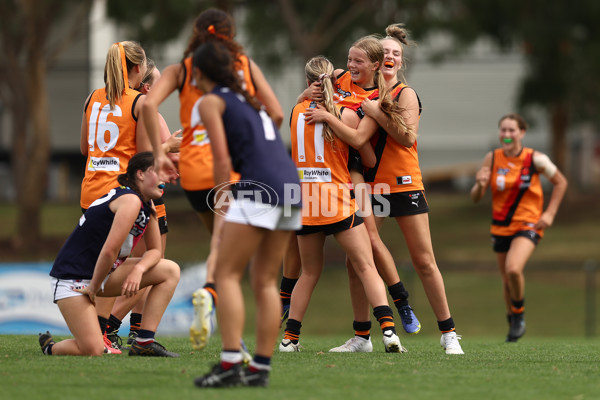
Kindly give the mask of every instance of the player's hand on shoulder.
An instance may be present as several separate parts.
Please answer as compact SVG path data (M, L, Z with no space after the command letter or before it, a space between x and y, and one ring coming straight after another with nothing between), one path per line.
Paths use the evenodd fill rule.
M316 108L307 108L305 111L305 121L310 124L318 122L325 122L329 114L322 105L318 104Z
M372 100L367 98L361 103L361 107L365 114L370 117L374 118L380 107L379 102L378 100Z

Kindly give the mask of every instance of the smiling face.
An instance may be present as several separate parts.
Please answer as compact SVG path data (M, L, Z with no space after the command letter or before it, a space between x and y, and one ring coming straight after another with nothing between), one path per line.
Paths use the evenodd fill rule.
M514 119L510 118L504 118L499 125L499 140L504 151L509 154L512 154L520 151L522 146L521 141L524 136L526 131L519 128L518 122Z
M381 41L384 49L384 61L381 70L385 80L388 81L393 80L397 81L397 72L401 69L402 65L402 48L400 44L397 40L391 39L385 39Z
M352 81L360 87L363 88L374 86L374 78L375 72L379 67L379 62L374 63L370 61L366 53L362 50L356 47L351 47L348 54L347 66L349 73L350 71Z

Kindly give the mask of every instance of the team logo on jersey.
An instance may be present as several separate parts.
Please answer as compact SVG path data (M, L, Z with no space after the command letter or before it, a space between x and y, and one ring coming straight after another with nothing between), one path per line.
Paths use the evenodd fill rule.
M206 129L202 128L204 129L198 129L193 131L193 139L191 143L191 145L196 146L201 146L206 145L210 143L210 141L208 137Z
M120 171L120 163L118 157L90 157L90 160L88 164L88 171L107 171L116 172Z
M531 184L531 175L527 174L528 175L524 174L520 176L521 181L519 184L519 189L521 190L529 188Z
M401 185L412 184L412 176L408 175L409 176L400 176L396 178L397 182L397 184Z
M337 87L336 90L338 94L341 98L345 98L351 96L352 94L353 93L344 90L339 87Z
M299 178L301 182L309 182L307 183L316 182L331 182L332 178L331 169L329 168L297 168Z
M505 188L505 175L500 175L499 173L496 178L496 189L499 191L503 191Z
M198 110L198 106L204 98L202 95L194 104L190 117L190 122L192 129L192 137L191 146L201 146L209 144L209 140L206 129L204 128L203 123Z
M337 103L341 102L342 101L346 98L352 95L352 93L344 90L339 87L336 87L335 89L334 98L334 102Z

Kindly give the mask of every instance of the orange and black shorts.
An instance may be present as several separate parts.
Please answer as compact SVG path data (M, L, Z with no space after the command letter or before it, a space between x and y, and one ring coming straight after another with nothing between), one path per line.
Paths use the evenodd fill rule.
M415 191L399 192L384 194L371 194L371 201L374 215L378 217L397 217L415 215L429 212L428 204L423 190L419 190Z
M296 235L307 235L317 233L324 233L325 235L329 235L336 234L343 231L350 229L363 223L363 219L355 213L347 218L337 222L331 224L319 225L304 225L300 230L296 231Z
M493 251L499 253L504 253L508 252L513 239L517 237L525 237L529 239L536 245L538 244L541 237L535 230L522 230L513 235L509 236L491 235L491 238L493 246Z

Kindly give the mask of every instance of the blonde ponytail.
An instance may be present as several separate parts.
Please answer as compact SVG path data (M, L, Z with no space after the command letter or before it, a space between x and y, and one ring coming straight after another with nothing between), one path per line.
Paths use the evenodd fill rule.
M131 41L126 41L112 44L108 51L107 56L104 73L105 88L111 109L114 109L115 103L121 100L123 94L129 87L128 74L134 66L143 64L145 59L145 52L139 43Z
M305 70L306 77L309 82L320 82L323 100L322 103L326 110L340 120L341 116L338 108L335 104L334 99L334 89L333 85L335 81L334 70L333 64L324 56L317 56L312 58L306 63ZM330 127L325 123L323 123L323 136L328 143L334 143L334 134Z

